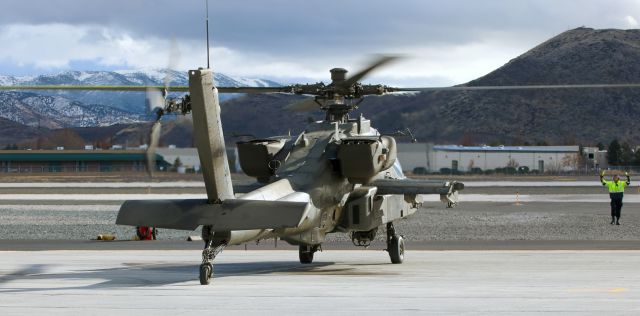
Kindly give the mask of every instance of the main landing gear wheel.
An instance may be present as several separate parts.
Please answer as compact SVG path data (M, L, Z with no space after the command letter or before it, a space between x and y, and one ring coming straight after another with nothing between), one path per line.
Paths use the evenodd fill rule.
M210 284L212 276L213 276L213 265L209 263L204 263L200 265L199 278L201 286L202 285L206 285Z
M317 250L318 246L299 245L299 257L300 263L305 264L309 264L313 262L314 254Z
M391 261L394 264L400 264L403 262L404 258L404 240L402 236L397 235L393 237L389 245L388 246L388 250Z
M401 235L396 234L395 229L392 223L387 223L387 250L389 254L392 264L399 264L403 263L404 259L404 253L405 249L404 240Z
M210 284L213 274L213 262L215 258L227 245L226 239L220 240L213 241L214 237L214 232L212 231L210 226L203 226L202 232L202 236L205 243L204 249L202 252L202 262L199 269L199 279L201 285L206 285Z

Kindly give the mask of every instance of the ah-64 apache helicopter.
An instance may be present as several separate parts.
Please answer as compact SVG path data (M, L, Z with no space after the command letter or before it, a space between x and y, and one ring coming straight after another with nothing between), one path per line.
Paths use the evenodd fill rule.
M386 246L392 263L403 263L405 244L402 236L396 232L393 222L411 215L421 207L421 194L437 194L449 208L458 202L458 192L465 187L461 182L452 181L409 180L405 177L397 157L396 141L392 136L380 134L365 117L350 118L349 114L367 96L402 91L547 89L570 88L638 88L639 84L539 85L533 86L462 86L438 88L394 88L381 85L363 85L358 82L373 70L391 61L393 57L383 57L347 79L345 68L331 69L331 84L300 84L281 87L214 87L212 70L206 69L189 70L189 87L172 87L172 91L188 91L189 95L179 98L168 98L168 79L164 87L118 86L1 86L0 90L100 90L133 91L163 90L156 122L153 126L148 154L149 170L153 170L153 157L160 133L160 120L165 113L192 114L195 142L200 160L208 199L168 200L129 200L121 206L116 222L121 225L146 226L173 229L194 230L202 225L202 237L205 244L199 276L200 284L209 284L213 274L213 259L227 246L268 238L279 238L293 245L299 245L299 261L305 264L313 262L314 255L329 233L348 233L356 246L368 246L375 237L379 227L386 225ZM314 96L311 102L303 102L293 107L306 108L311 104L319 106L326 114L324 120L310 123L296 138L285 139L281 137L254 139L237 143L240 165L245 173L257 179L259 187L236 198L230 175L220 117L219 93L288 93Z
M127 201L122 205L116 223L126 225L192 230L202 225L202 237L205 242L200 269L200 284L208 284L212 276L212 261L225 247L259 239L278 238L299 247L299 259L301 263L311 263L315 253L324 241L327 234L336 232L349 233L355 245L368 246L375 237L379 226L386 225L387 249L392 263L403 263L405 247L404 240L394 229L393 221L409 216L421 206L421 194L439 194L448 207L457 204L457 192L463 188L462 183L452 182L407 180L398 161L395 138L382 135L363 116L353 119L348 115L366 95L387 93L389 88L378 85L362 85L357 82L371 71L393 59L385 57L350 78L346 77L347 70L336 68L331 70L332 84L295 85L273 88L214 88L212 72L205 69L189 70L189 95L179 99L167 100L158 112L158 122L153 126L151 148L156 146L160 117L165 113L192 113L195 141L201 163L208 200ZM278 137L237 142L240 165L246 174L256 178L263 186L236 198L230 175L221 123L217 91L228 92L253 93L275 92L313 95L313 102L326 112L325 120L310 123L302 133L295 138L285 139ZM306 107L310 102L303 102L299 106Z

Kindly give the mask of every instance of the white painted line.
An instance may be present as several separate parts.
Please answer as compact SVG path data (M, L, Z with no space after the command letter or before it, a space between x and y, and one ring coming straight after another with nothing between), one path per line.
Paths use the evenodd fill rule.
M35 183L0 183L0 188L145 188L149 187L154 188L179 188L204 187L204 182L200 181L176 181L172 182L57 182Z
M511 202L515 203L518 201L523 203L528 202L542 202L565 203L571 203L584 202L588 203L595 202L604 202L609 203L610 199L608 193L604 193L602 194L551 194L529 195L520 195L516 198L516 194L495 195L481 194L460 194L459 197L460 203L471 202ZM640 203L640 195L636 194L627 194L624 198L624 203Z
M498 181L462 181L466 187L603 187L596 177L593 181Z
M32 204L5 204L0 206L0 210L23 211L90 211L102 212L105 211L118 211L121 205L88 204L78 205L76 204L72 205L68 205L54 204L56 205L48 204L43 205L41 204L34 205Z
M66 201L113 201L136 200L161 200L184 199L205 199L207 198L206 194L0 194L0 200L12 200L39 201L43 200Z

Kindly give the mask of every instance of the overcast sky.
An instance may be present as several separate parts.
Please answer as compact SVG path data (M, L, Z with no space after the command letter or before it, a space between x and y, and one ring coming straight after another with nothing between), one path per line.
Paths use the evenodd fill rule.
M406 58L378 72L369 80L404 86L450 85L465 82L485 74L547 39L566 30L582 26L597 28L637 29L640 18L640 0L453 0L365 1L331 0L313 1L291 0L210 0L209 13L211 29L212 67L216 71L235 76L271 78L282 82L328 80L328 69L340 66L354 71L364 65L375 54L403 54ZM204 0L55 0L3 0L0 12L0 74L27 75L73 70L105 70L167 67L173 37L180 53L175 68L183 70L206 65Z

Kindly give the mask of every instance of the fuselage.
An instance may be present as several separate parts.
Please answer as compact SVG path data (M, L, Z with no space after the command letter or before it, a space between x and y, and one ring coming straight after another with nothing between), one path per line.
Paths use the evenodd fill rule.
M337 228L344 219L343 209L350 195L360 184L350 183L347 178L343 176L336 158L338 147L342 139L363 136L380 136L379 131L369 126L370 122L361 118L357 120L350 120L345 123L321 121L312 123L297 137L289 140L283 149L289 152L279 154L286 157L269 179L264 187L239 197L243 199L277 199L284 186L290 186L295 192L303 192L309 195L311 203L311 208L303 222L298 227L270 230L232 231L229 244L238 244L256 239L281 238L292 244L321 244L328 233L339 231L346 232L350 229L346 227ZM404 178L399 162L396 160L393 167L379 173L375 178L398 179Z

